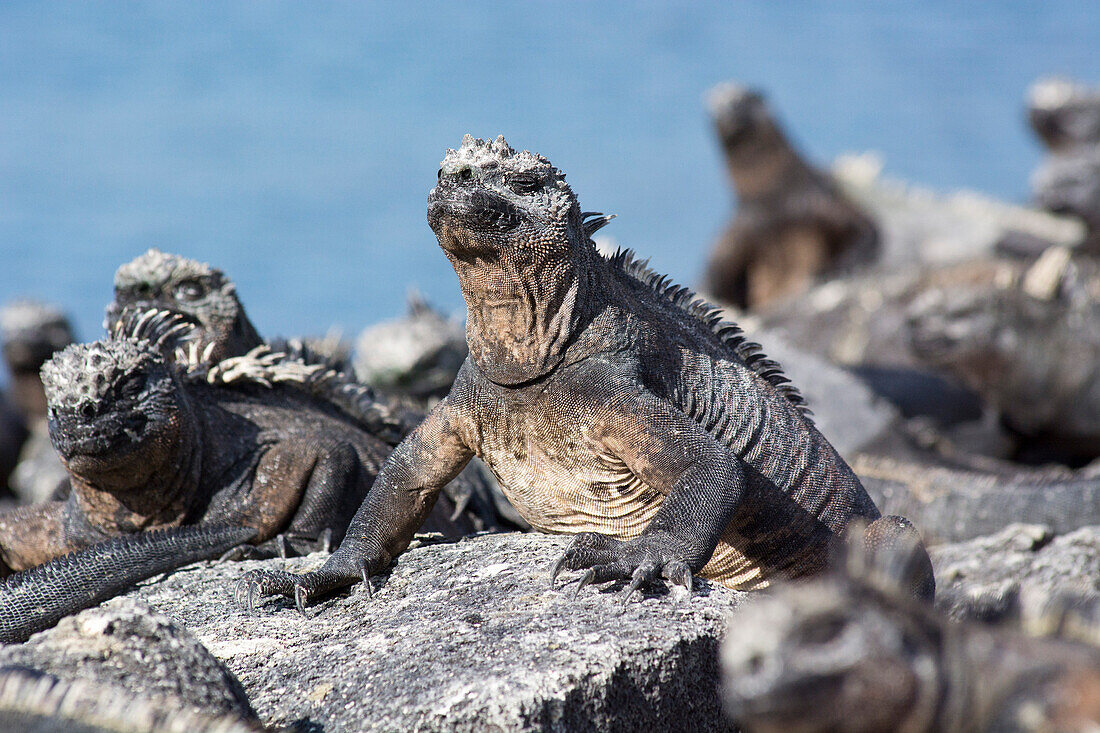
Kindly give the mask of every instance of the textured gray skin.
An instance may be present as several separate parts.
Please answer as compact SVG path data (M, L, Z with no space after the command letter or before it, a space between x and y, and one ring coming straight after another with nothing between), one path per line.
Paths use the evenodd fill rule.
M248 561L175 574L161 582L140 587L128 595L181 622L234 672L264 724L278 725L304 719L328 732L414 730L422 731L725 730L717 698L717 642L728 612L747 596L697 578L690 602L677 590L671 597L660 589L619 610L614 592L584 594L573 600L571 591L549 589L549 568L570 539L512 533L474 536L457 542L411 547L388 572L374 578L373 599L361 587L323 602L307 622L283 598L265 602L264 613L253 615L235 609L231 596L242 569L280 568L279 561ZM287 560L288 570L300 572L318 567L326 557L319 554Z
M996 462L980 464L981 470L948 467L929 462L914 462L864 454L852 458L852 466L868 492L882 511L909 517L929 544L966 540L997 532L1014 522L1047 524L1058 535L1082 527L1100 524L1100 477L1090 472L1055 468L1035 469Z
M722 651L725 699L732 717L747 730L759 733L817 732L1000 733L1007 731L1092 731L1100 721L1100 648L1058 639L1035 639L1006 630L953 623L927 606L914 602L878 578L833 576L786 588L747 604L732 617Z
M106 600L138 582L199 560L215 557L251 539L256 533L252 528L202 526L155 531L113 539L61 557L8 577L0 583L0 643L22 642L35 632L50 627L63 617Z
M625 252L609 260L599 254L590 236L609 218L584 213L561 173L540 155L512 150L502 137L490 143L467 136L460 150L448 151L429 199L428 220L456 272L467 303L469 355L450 393L393 453L353 521L346 539L321 570L304 575L259 572L243 580L250 593L293 595L299 606L323 593L369 578L404 550L440 487L477 455L495 472L512 504L538 530L576 535L557 569L585 570L580 584L630 578L627 594L661 577L685 586L695 572L737 588L763 587L771 577L796 577L820 570L853 516L875 521L880 515L851 471L801 409L802 398L774 363L704 302L652 272ZM905 531L906 523L883 518L882 529Z
M1100 603L1100 526L1090 526L1057 535L1047 526L1034 524L1012 524L998 533L961 542L930 548L937 579L936 607L952 618L988 621L1014 620L1028 628L1048 623L1046 610L1053 605L1089 606ZM1093 642L1100 644L1100 636ZM1100 624L1095 631L1100 635Z
M218 660L179 622L133 599L121 599L112 605L89 609L61 621L56 627L35 635L25 642L0 647L0 668L23 667L69 681L84 681L96 686L125 690L129 696L149 702L212 715L230 715L255 721L256 716L241 685L230 671Z
M285 356L284 362L319 368L321 372L306 385L310 396L340 409L372 435L395 446L424 419L424 411L399 397L377 395L371 387L358 381L346 360L332 355L340 349L327 342L276 339L267 344L251 322L237 294L235 284L221 270L201 262L152 249L119 268L115 276L115 298L106 310L104 325L110 334L125 331L133 320L148 312L163 311L177 316L192 326L186 337L211 368L227 359L246 356L251 350L266 345ZM468 521L479 529L492 529L500 525L512 528L508 518L493 511L500 495L482 469L473 466L445 488L445 492Z
M222 363L206 372L205 363L164 359L160 342L121 337L66 348L42 369L51 408L51 437L71 474L72 494L68 500L23 508L0 515L0 550L8 567L22 570L114 536L188 524L212 524L253 527L258 533L253 542L267 552L283 551L281 541L296 551L341 539L355 506L360 503L391 447L363 430L337 408L279 380L291 365L249 357ZM431 517L429 527L455 536L474 530L468 523L450 518L455 508L442 500Z
M164 700L151 700L134 695L127 689L99 685L83 681L66 681L30 670L18 668L8 670L0 669L0 730L13 733L259 733L263 730L258 725L236 715L218 716L203 712L196 713Z

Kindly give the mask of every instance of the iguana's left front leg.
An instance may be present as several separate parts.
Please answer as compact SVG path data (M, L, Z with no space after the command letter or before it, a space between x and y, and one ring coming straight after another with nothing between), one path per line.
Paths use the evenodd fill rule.
M628 541L589 531L578 535L554 568L552 581L562 569L587 569L577 590L588 584L620 579L631 581L624 602L644 584L663 577L690 590L692 576L707 564L744 493L745 475L738 458L684 414L649 392L627 392L621 391L594 424L595 435L602 434L603 447L621 460L640 481L665 495L664 501L640 535Z

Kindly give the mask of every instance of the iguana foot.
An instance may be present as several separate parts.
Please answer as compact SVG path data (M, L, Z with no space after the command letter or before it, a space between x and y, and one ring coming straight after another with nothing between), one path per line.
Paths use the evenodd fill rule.
M365 562L360 562L354 571L349 573L344 568L327 563L317 570L299 575L284 571L256 569L248 572L238 581L235 591L235 599L238 606L250 613L254 613L257 599L261 597L279 595L293 599L297 608L302 615L309 618L306 607L311 600L359 581L365 582L368 597L372 596L369 565Z
M692 585L692 571L686 561L675 551L673 539L663 535L642 536L625 542L597 533L586 532L577 535L570 546L554 566L551 576L551 587L563 569L579 570L587 568L573 594L574 599L586 585L616 580L630 581L623 602L624 606L642 586L662 578L685 589L690 597Z

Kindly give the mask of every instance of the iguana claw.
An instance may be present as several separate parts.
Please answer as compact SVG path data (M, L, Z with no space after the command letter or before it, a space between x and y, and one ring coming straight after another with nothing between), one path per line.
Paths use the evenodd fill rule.
M307 595L306 589L301 584L296 584L294 587L294 595L295 605L300 614L307 619L311 618L306 609Z
M565 568L570 556L568 552L566 552L558 559L553 568L550 579L550 587L554 588L557 579L563 569Z

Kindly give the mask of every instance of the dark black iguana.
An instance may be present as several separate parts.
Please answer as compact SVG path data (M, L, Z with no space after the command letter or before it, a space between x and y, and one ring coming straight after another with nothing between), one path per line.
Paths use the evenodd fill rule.
M853 516L878 521L880 514L852 472L803 412L801 397L772 362L705 303L653 273L626 252L605 260L589 237L607 218L583 213L562 174L540 155L514 152L501 137L492 143L467 137L459 150L448 151L429 199L428 220L458 276L467 305L468 356L451 391L390 457L336 553L317 571L300 576L271 572L246 575L247 597L275 592L294 596L299 606L318 594L369 578L405 549L440 489L476 454L495 473L513 505L537 530L578 535L556 568L587 569L580 583L629 580L628 596L643 583L662 577L689 588L693 572L735 588L762 588L773 579L808 575L825 567L829 550ZM875 537L913 532L906 520L888 517L874 523ZM921 593L933 592L930 564Z
M377 394L373 388L357 380L349 364L316 347L316 342L280 338L266 343L249 318L237 294L235 283L221 270L195 260L152 249L117 269L114 286L115 298L107 308L104 324L109 333L124 328L127 321L158 310L177 316L192 327L184 331L191 354L210 367L258 350L268 362L305 366L294 371L309 378L289 381L288 386L302 388L315 398L326 401L362 425L366 431L394 446L423 420L425 412L401 399ZM506 517L493 509L496 499L489 481L481 471L471 468L446 487L447 495L479 530L511 526ZM166 354L170 360L175 349L167 348Z
M21 570L114 536L188 524L222 524L256 529L255 543L277 548L282 541L298 552L340 537L392 448L328 403L283 382L298 380L303 365L253 356L223 361L213 367L184 355L169 363L158 342L123 336L66 348L44 366L43 377L49 402L51 438L71 477L72 494L66 499L0 513L0 556L9 569ZM426 527L458 537L475 529L468 521L450 519L455 506L444 496Z
M1100 728L1100 649L1089 644L1056 638L1032 638L1009 629L954 623L927 605L914 602L881 575L855 571L788 586L744 606L731 617L722 652L724 679L722 688L729 713L743 730L761 733L848 731L880 732L997 733L1004 731L1093 731Z
M879 254L879 239L876 224L840 191L827 175L811 167L790 144L760 92L725 83L710 92L711 113L738 198L738 212L714 248L706 269L704 289L710 296L741 308L755 308L801 293L819 279L836 276L871 263Z

